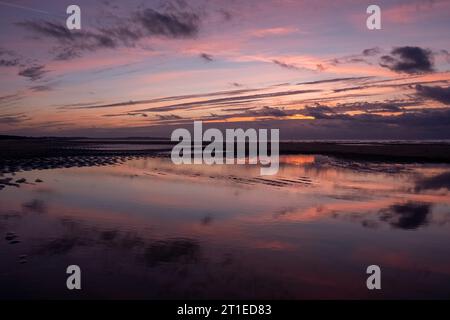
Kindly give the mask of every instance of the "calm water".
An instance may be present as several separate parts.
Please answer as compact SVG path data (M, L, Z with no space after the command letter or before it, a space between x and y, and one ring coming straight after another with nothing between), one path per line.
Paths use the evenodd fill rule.
M2 175L28 181L0 189L0 298L211 298L450 298L450 166L415 164L381 164L346 161L324 156L287 156L282 158L279 174L273 177L259 177L259 168L246 166L173 166L168 158L142 158L107 166L38 170ZM66 267L72 264L80 265L82 272L82 290L77 292L66 290ZM366 266L378 264L382 270L382 290L375 292L366 290Z

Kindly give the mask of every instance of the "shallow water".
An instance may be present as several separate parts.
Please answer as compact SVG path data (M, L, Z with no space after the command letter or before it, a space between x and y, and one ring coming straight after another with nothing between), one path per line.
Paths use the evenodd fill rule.
M258 176L259 167L239 165L208 166L204 165L175 166L167 158L143 158L102 166L48 169L4 174L0 179L13 178L0 192L0 298L148 298L152 299L199 298L277 298L450 298L450 166L434 164L391 164L358 162L322 156L284 156L277 177ZM82 271L82 291L66 290L66 267L73 264L79 265ZM382 272L382 290L370 291L366 288L366 267L373 264L380 265Z

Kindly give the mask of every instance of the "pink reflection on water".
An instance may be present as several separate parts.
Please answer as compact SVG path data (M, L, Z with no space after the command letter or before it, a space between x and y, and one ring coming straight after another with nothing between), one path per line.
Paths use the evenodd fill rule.
M15 246L1 242L2 256L0 271L11 275L11 279L38 276L31 267L15 273L15 256L25 252L44 276L53 272L51 264L59 265L68 259L80 262L99 278L98 282L109 288L108 280L102 276L102 272L111 273L120 284L121 292L110 287L109 296L142 297L222 297L345 298L370 297L364 286L365 266L375 263L384 267L387 281L383 293L385 297L409 297L413 295L407 286L415 286L419 297L421 286L426 286L426 292L437 297L449 292L446 283L450 278L449 222L450 202L447 189L440 187L436 189L428 182L417 188L418 181L428 181L448 172L450 167L440 165L359 163L352 161L309 155L282 157L279 174L271 177L259 177L259 168L250 166L174 166L169 159L157 158L134 159L119 165L20 172L14 179L25 177L29 182L40 178L44 183L24 184L19 188L8 187L0 192L2 218L14 214L17 218L1 219L0 227L3 232L15 231L23 242ZM91 296L109 294L91 287ZM142 285L150 282L160 290L153 291ZM244 290L256 280L259 284L250 292ZM57 290L48 288L49 296L61 294ZM174 269L183 270L187 275L172 273ZM203 287L200 291L195 284L201 282ZM177 286L169 278L180 282ZM428 277L415 278L426 273Z

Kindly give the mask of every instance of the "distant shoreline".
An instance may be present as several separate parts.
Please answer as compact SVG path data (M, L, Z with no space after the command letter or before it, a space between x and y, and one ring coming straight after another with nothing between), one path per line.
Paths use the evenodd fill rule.
M81 138L39 138L11 137L1 136L0 141L0 160L26 159L50 157L91 156L123 156L152 155L169 151L177 143L163 138L127 138L103 139ZM344 141L300 141L280 142L280 154L319 154L374 161L438 162L450 163L450 144L445 141L360 141ZM114 149L119 145L129 145L131 149ZM95 148L96 144L104 146L100 149ZM153 148L146 149L146 145Z

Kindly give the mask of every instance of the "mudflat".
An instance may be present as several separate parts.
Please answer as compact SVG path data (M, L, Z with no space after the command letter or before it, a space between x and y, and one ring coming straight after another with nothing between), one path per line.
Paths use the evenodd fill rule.
M159 139L78 139L56 138L5 138L0 140L0 160L11 159L27 159L39 157L99 156L152 155L156 153L171 150L171 146L175 144L169 140ZM450 162L450 144L443 142L352 142L280 142L280 154L320 154L372 160L391 161L397 161L402 160L410 162ZM119 145L126 145L130 147L121 149L115 148ZM103 148L96 148L100 144Z

